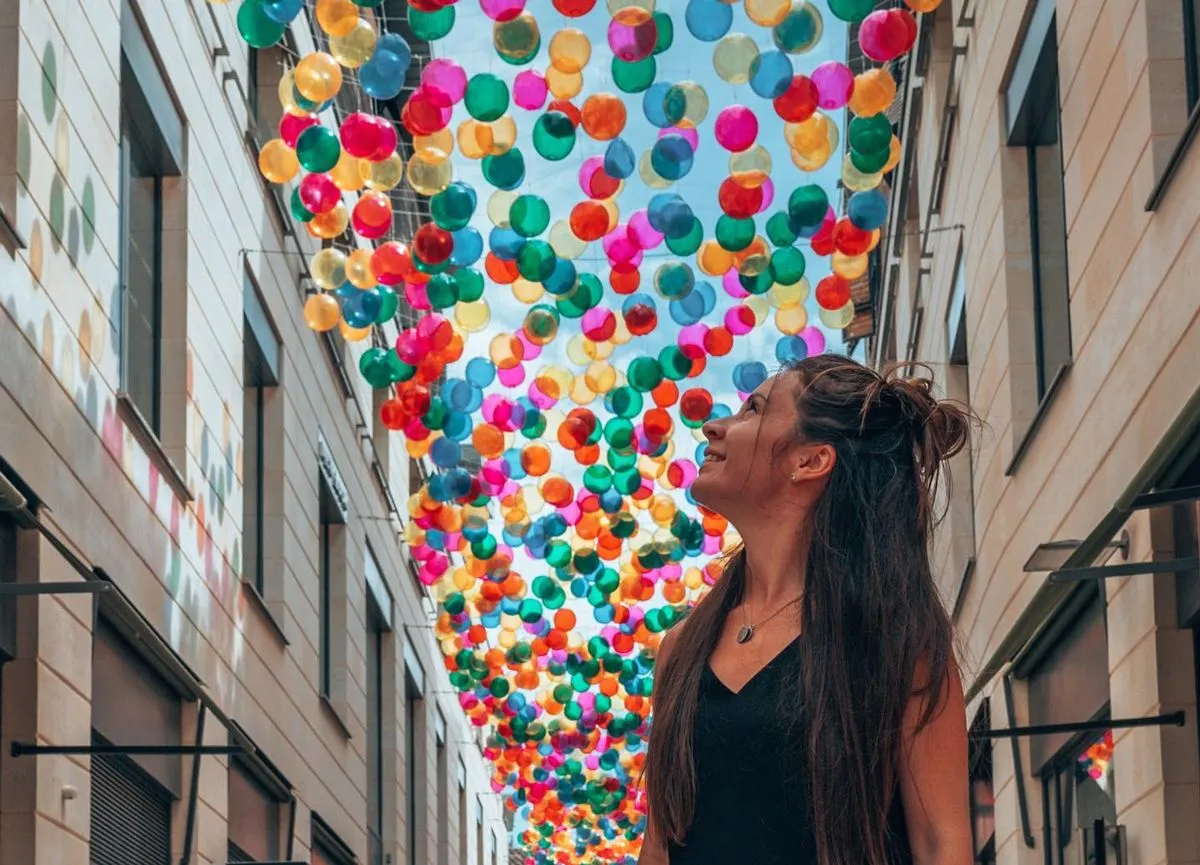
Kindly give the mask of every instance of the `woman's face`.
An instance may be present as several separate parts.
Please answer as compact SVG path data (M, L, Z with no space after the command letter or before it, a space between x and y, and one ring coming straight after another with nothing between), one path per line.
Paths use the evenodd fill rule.
M783 372L765 381L747 399L734 415L705 423L701 430L709 443L706 454L692 487L692 496L702 505L721 514L736 525L740 516L761 516L788 495L799 447L796 440L798 425L797 399L802 378L796 372Z

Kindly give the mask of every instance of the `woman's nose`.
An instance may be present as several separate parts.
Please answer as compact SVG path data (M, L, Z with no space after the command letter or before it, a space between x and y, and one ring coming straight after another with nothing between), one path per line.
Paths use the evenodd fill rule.
M721 436L721 427L718 420L714 419L705 422L701 428L701 432L709 442L713 441Z

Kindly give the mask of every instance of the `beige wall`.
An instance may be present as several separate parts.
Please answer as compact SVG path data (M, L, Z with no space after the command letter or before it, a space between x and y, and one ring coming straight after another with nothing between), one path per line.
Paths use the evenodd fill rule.
M913 304L926 308L916 358L930 361L949 394L963 390L963 370L948 370L945 319L961 245L964 255L970 403L985 423L971 454L971 496L957 496L935 554L940 580L955 595L965 559L964 527L973 515L975 571L962 598L957 622L972 670L990 658L1046 579L1046 573L1023 573L1022 564L1045 541L1086 537L1111 508L1200 384L1200 300L1195 276L1200 266L1200 146L1187 152L1156 211L1144 208L1185 123L1178 4L1161 0L1059 0L1057 10L1073 364L1060 386L1039 410L1033 389L1032 284L1024 150L1006 147L1003 94L1034 0L946 0L932 18L931 60L923 78L907 81L908 117L920 102L920 125L904 144L915 149L915 171L893 186L909 185L909 220L891 219L891 232L919 232L903 240L899 281L883 290L892 300L871 348L878 363L887 360L884 345L906 346ZM1112 716L1139 717L1185 708L1187 727L1118 732L1115 758L1119 820L1128 826L1131 861L1143 865L1200 861L1200 796L1190 634L1176 629L1172 578L1148 576L1107 582ZM1006 742L995 750L999 862L1042 863L1040 781L1025 779L1038 849L1028 850L1020 838L1011 753ZM961 52L951 95L960 107L950 150L940 213L930 213L930 198L953 45ZM1134 562L1171 555L1162 530L1143 514L1129 522ZM996 728L1027 721L1018 685L1016 718L1008 718L994 680L986 686ZM958 26L965 9L974 22ZM920 266L930 272L916 284Z
M467 766L468 804L482 792L487 830L505 838L498 798L491 791L477 740L452 695L420 595L369 462L372 398L355 369L359 347L344 348L358 403L342 397L329 359L302 319L296 248L280 234L243 136L247 56L234 24L237 5L211 6L201 0L135 0L187 125L187 172L167 194L178 251L163 263L172 295L165 376L181 388L162 440L192 499L164 480L165 469L117 411L118 372L114 325L118 253L118 133L121 0L0 0L0 43L11 47L0 66L0 202L27 244L0 254L0 455L45 502L45 520L85 563L107 572L297 790L296 858L308 857L310 812L319 813L366 862L365 546L369 542L394 600L394 631L386 640L390 694L385 742L388 787L385 849L395 863L407 862L403 641L410 637L426 673L426 711L438 706L447 721L451 862L479 865L473 852L459 850L457 765ZM8 756L11 739L76 745L89 741L91 607L83 595L21 600L21 657L4 667L0 810L0 862L83 865L87 860L89 792L88 758ZM266 605L241 581L243 268L252 271L283 342L281 386L273 401L281 435L268 450L267 467L278 494L268 497ZM317 429L326 437L350 498L344 593L333 600L345 627L335 640L332 700L318 698ZM203 757L194 862L225 862L226 758ZM46 541L25 535L22 581L77 580L78 576ZM434 723L425 723L427 763L418 772L428 804L428 863L436 862ZM395 445L387 471L401 511L408 494L407 456ZM210 716L206 743L226 744L226 730ZM177 803L175 845L180 853L184 808ZM474 805L469 805L469 838L474 851ZM15 195L4 195L5 177L15 179ZM195 706L188 706L184 726L195 724ZM63 785L76 787L77 798L63 799Z

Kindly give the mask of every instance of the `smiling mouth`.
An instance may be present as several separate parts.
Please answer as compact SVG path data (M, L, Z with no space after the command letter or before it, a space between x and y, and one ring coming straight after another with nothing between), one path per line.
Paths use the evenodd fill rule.
M701 464L704 465L724 461L724 457L711 453L705 454L705 456Z

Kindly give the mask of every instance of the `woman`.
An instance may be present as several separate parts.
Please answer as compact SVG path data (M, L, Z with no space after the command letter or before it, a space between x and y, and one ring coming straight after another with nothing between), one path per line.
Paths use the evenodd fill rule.
M965 447L969 423L963 410L933 398L929 380L887 377L848 359L825 355L804 360L763 383L735 415L704 424L707 452L691 493L703 506L728 518L744 540L714 587L660 647L654 687L654 717L646 767L649 824L638 865L971 865L973 854L969 822L965 708L953 657L951 626L932 579L928 554L935 487L941 462Z

